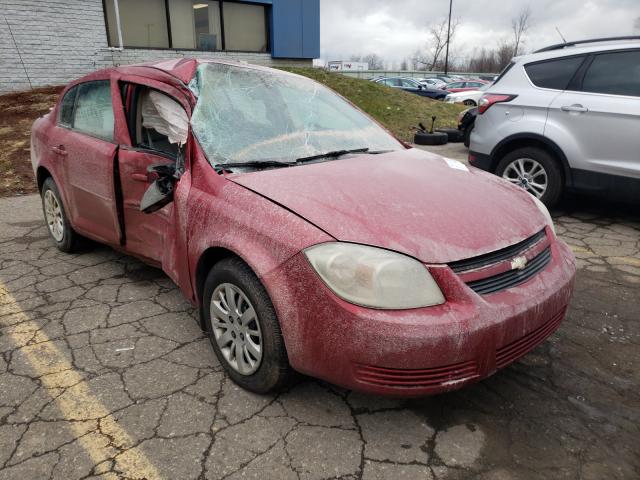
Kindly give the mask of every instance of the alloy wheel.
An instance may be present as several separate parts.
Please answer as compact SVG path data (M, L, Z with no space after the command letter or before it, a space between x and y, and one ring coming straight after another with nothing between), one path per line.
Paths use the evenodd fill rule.
M544 195L547 190L548 184L548 178L547 173L543 166L536 160L529 158L519 158L508 164L503 173L502 177L512 183L523 188L535 196L539 199Z
M57 242L61 242L64 237L64 225L61 206L54 193L50 190L46 190L44 196L44 207L46 220L50 233Z
M211 325L216 342L223 356L231 368L241 375L250 375L257 371L261 363L263 352L262 334L256 311L246 295L239 287L230 283L222 283L216 287L211 297L210 310Z

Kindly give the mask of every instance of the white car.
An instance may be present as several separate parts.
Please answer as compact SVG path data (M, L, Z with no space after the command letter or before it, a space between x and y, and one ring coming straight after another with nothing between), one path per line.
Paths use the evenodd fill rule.
M486 85L476 90L471 90L453 93L450 93L446 96L444 101L448 103L462 103L469 106L477 106L480 99L484 93L484 91L489 88L491 84Z
M576 41L550 46L533 53L514 58L478 103L478 113L470 140L469 162L475 166L494 173L512 183L521 186L549 206L556 204L564 190L577 190L635 203L640 202L640 42L640 36L632 36Z
M420 78L422 79L418 79L418 82L431 88L442 89L444 89L447 84L443 81L439 79L435 78Z

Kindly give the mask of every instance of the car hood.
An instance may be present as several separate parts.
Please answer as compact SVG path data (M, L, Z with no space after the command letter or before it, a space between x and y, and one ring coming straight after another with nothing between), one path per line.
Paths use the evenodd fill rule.
M228 179L272 200L306 219L338 240L373 245L408 254L426 263L444 263L476 256L512 245L540 231L545 226L545 219L527 193L500 178L454 161L415 148L378 155L357 155L315 164L229 175Z

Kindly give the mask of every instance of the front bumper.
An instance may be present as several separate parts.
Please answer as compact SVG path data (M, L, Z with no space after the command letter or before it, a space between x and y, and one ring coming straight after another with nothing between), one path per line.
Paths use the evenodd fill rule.
M352 305L336 297L320 280L302 253L297 255L262 279L270 294L279 317L291 365L298 371L351 389L392 396L421 396L453 390L487 377L524 355L553 333L563 319L573 288L575 269L573 255L563 242L555 240L551 244L552 259L543 271L521 285L489 295L477 295L447 266L430 269L448 301L444 305L401 311L375 310Z

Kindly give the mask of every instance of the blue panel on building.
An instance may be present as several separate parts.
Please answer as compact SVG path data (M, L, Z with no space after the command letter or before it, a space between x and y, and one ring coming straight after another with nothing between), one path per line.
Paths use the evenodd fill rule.
M303 1L302 2L302 43L303 45L302 58L320 58L320 5L319 0Z
M318 58L320 51L320 14L319 0L273 0L271 32L272 57L277 58Z

